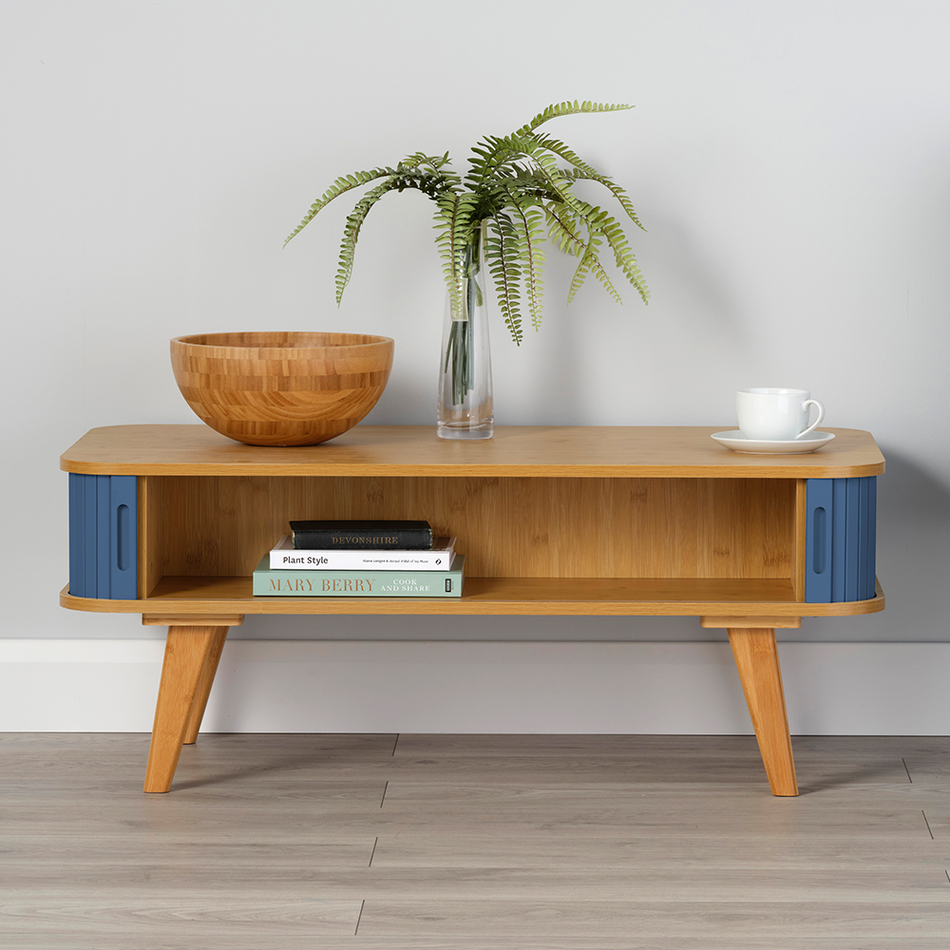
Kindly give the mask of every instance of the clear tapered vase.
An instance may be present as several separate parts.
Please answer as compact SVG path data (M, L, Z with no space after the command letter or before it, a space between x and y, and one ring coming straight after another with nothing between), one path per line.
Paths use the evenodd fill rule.
M455 293L447 292L439 376L437 415L437 433L440 438L455 440L484 440L493 437L493 405L491 361L484 261L480 230L465 249L463 273Z

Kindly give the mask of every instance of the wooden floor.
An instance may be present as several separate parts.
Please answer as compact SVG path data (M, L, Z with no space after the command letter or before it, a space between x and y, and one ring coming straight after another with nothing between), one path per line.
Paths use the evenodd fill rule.
M797 799L771 797L753 737L523 737L383 735L297 736L204 735L184 751L171 794L141 793L148 735L0 735L0 945L7 950L191 950L360 950L767 950L948 950L950 939L950 738L794 738L801 794Z

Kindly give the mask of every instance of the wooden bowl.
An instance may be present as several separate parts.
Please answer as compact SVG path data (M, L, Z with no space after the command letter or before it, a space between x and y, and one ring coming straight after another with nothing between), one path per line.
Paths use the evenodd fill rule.
M389 379L395 343L388 337L346 333L300 332L233 332L185 336L171 339L171 359L176 382L192 410L209 426L232 439L246 444L284 446L318 444L340 435L363 419L378 401Z

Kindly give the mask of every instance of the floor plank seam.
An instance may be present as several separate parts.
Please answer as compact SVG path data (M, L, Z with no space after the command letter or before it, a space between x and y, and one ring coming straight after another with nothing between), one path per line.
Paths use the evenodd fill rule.
M400 734L396 734L396 736L391 754L391 758L395 756L396 748L399 742Z
M470 738L385 734L359 738L292 736L213 737L189 752L177 794L143 796L135 758L143 750L138 737L0 737L0 892L15 896L0 909L0 944L24 950L166 950L176 943L170 928L199 928L205 950L261 950L260 933L283 950L342 950L363 944L376 950L655 950L724 950L769 945L787 950L949 950L950 868L949 839L950 737L803 739L814 796L776 800L750 765L746 747L733 738ZM394 800L378 784L385 774L398 776ZM920 811L928 836L922 839L914 812Z

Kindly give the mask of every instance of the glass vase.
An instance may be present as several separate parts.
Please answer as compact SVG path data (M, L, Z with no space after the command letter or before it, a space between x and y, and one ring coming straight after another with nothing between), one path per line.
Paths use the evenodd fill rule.
M440 364L437 412L437 434L441 439L470 440L490 439L493 434L493 410L492 379L486 290L487 286L480 228L471 242L465 247L462 274L457 293L447 292Z

